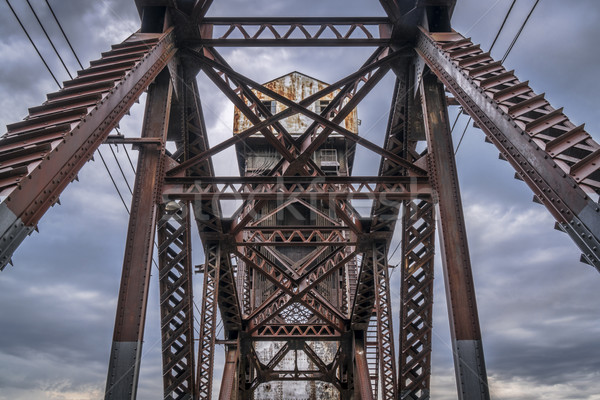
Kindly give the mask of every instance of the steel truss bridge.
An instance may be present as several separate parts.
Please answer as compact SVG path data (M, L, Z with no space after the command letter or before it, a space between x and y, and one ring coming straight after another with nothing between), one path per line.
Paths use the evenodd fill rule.
M102 143L133 143L140 149L107 382L106 399L134 399L136 395L153 247L158 242L164 391L164 399L211 399L216 342L227 348L219 399L252 399L259 385L274 381L316 381L329 383L343 399L428 399L431 367L432 292L435 221L439 232L459 399L489 399L479 321L447 110L448 90L581 250L584 261L600 269L600 209L597 202L600 185L600 147L582 127L574 125L566 115L470 40L452 29L450 21L455 0L379 0L388 17L326 18L233 18L205 17L212 0L135 0L141 17L141 29L107 51L19 122L9 125L0 142L0 193L0 260L5 267L11 255ZM360 69L297 103L233 70L217 49L227 47L367 46L374 49ZM220 144L210 147L196 77L201 70L253 125ZM389 72L396 80L383 147L349 131L340 124ZM225 149L257 136L277 154L279 162L261 176L216 177L211 157ZM350 147L363 146L381 157L378 176L331 175L324 172L311 156L335 134ZM387 261L391 238L397 221L402 223L401 306L400 332L394 333ZM206 259L200 271L203 279L198 343L194 341L192 296L191 223L198 225ZM148 92L141 138L116 137L108 135L144 91ZM313 368L278 369L281 360L293 353L304 352ZM313 121L301 135L291 135L281 121L298 114ZM261 359L256 349L260 342L284 342L270 360ZM352 198L373 201L369 218L361 217L350 204ZM242 204L232 217L224 219L219 200L240 200ZM295 225L281 216L294 207L312 216ZM313 343L335 343L332 359L325 361ZM268 96L285 108L274 114L256 95ZM310 105L334 92L334 99L318 113ZM217 339L216 326L219 318L224 325L224 339ZM303 257L289 255L289 248L303 249ZM166 142L175 142L175 152L166 151Z

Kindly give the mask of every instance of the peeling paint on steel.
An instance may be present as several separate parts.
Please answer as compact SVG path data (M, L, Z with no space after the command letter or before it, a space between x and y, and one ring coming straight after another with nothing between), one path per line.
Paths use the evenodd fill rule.
M327 88L329 84L295 71L293 72L268 82L264 84L265 87L293 101L298 102L321 90ZM291 135L301 135L312 124L313 120L306 116L300 114L296 114L292 116L284 119L280 122L288 131ZM236 107L234 110L234 122L233 133L237 134L254 126ZM352 132L358 133L358 122L357 111L355 108L343 122L340 126ZM340 90L336 90L307 107L314 112L318 112L318 102L324 100L329 101L333 100ZM254 90L254 92L260 101L272 101L271 98L258 91ZM276 112L279 113L287 108L282 104L276 102ZM258 132L256 135L261 136Z

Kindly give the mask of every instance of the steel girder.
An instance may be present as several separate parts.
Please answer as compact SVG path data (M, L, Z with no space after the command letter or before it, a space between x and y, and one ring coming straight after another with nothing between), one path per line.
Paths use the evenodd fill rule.
M433 282L434 272L433 263L435 243L434 236L435 232L434 205L430 202L417 200L404 203L404 210L402 216L403 231L402 242L402 262L400 266L401 278L401 294L399 356L399 395L401 399L420 400L429 399L430 389L432 330Z
M600 189L600 145L592 139L582 126L577 127L563 114L562 109L554 109L543 96L535 94L526 81L522 82L514 75L514 71L508 71L472 42L457 33L429 33L421 31L418 38L417 50L431 69L454 95L504 157L515 169L520 179L525 181L537 197L580 248L586 261L600 271L600 208L596 200Z
M116 45L100 59L92 62L90 67L80 72L75 79L65 82L63 89L48 95L48 100L42 105L30 109L30 114L25 120L7 126L8 131L0 141L0 152L3 160L3 169L0 178L0 192L4 199L0 205L0 269L4 268L11 258L13 252L27 235L31 233L44 213L57 201L62 190L77 177L79 171L128 110L169 61L175 52L173 32L169 31L164 34L135 34L120 44Z
M143 138L155 138L159 140L160 145L152 144L144 146L140 151L139 155L128 230L114 331L106 388L105 399L135 399L141 359L146 310L158 207L160 199L160 186L164 172L163 161L169 118L169 113L172 88L168 75L163 72L149 90L142 133Z
M217 310L217 303L219 287L219 276L221 268L222 256L221 245L217 242L205 244L205 254L206 260L204 266L202 296L202 301L200 320L200 339L198 353L197 390L197 399L212 399L212 394L214 359L214 351L216 338Z
M388 245L387 241L373 242L372 256L373 260L375 291L375 303L377 318L378 350L380 362L381 384L382 391L381 398L385 400L396 400L398 395L397 391L396 358L394 342L395 337L393 333L392 312L388 271L387 256L387 249Z
M190 220L189 207L184 203L161 208L162 215L158 223L158 247L162 345L163 361L164 399L193 399L195 389L194 320L192 288Z
M473 280L463 212L455 160L446 105L444 88L433 75L423 76L420 89L428 148L428 159L434 192L434 201L440 217L440 244L443 255L442 259L446 289L455 368L459 399L474 399L489 400L489 394Z
M346 46L385 46L389 44L391 31L388 18L270 18L260 17L258 18L204 18L200 25L201 38L188 40L185 44L191 47L198 46L232 46L236 47L251 46Z

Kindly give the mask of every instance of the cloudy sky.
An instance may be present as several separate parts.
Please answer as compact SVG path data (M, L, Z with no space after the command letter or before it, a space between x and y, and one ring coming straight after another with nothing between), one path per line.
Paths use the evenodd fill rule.
M484 143L482 132L470 128L457 154L491 392L493 399L600 399L600 275L592 268L579 262L579 252L566 235L552 229L554 222L543 207L531 202L532 194L522 182L514 180L511 166L500 160L494 146ZM98 157L80 172L80 182L70 185L61 197L62 205L52 208L41 221L39 231L27 239L14 255L14 265L0 274L0 399L100 400L104 388L128 216ZM555 107L563 107L575 124L586 123L589 132L599 140L600 117L597 108L600 25L600 2L593 0L542 0L505 64L539 93L543 92ZM28 108L44 102L45 94L57 88L4 2L0 2L0 127L25 117ZM133 0L50 0L84 66L137 29L138 19ZM368 49L289 50L271 49L267 51L222 50L231 65L256 81L267 81L295 69L330 83L356 70L370 54ZM384 14L376 0L268 1L216 0L211 15L261 15L376 16ZM487 50L510 4L510 0L459 0L452 26ZM456 399L445 301L438 259L434 328L433 399ZM162 388L156 278L152 281L140 386L140 399L161 399ZM389 75L359 109L362 136L381 142L386 124L393 77ZM200 76L200 89L213 145L231 134L233 109L205 78ZM68 79L23 0L11 1L60 81ZM495 59L500 59L535 0L520 0L494 50ZM72 71L78 68L42 0L31 0ZM100 148L128 203L129 193L108 146ZM126 135L139 135L140 104L120 124ZM375 174L371 155L363 151L358 157L355 174ZM220 174L234 174L238 167L230 164L231 154L226 153L214 160ZM131 185L133 179L123 148L116 153ZM454 134L456 144L468 119L461 116ZM195 243L194 263L202 263L201 244ZM394 295L397 300L399 274L393 274ZM400 262L396 253L390 264Z

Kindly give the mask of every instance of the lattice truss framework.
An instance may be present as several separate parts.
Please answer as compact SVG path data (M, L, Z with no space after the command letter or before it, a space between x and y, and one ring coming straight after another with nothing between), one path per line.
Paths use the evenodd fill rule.
M0 141L1 158L0 189L4 199L0 207L2 266L102 142L134 143L141 148L107 383L107 399L135 398L141 352L151 256L157 229L165 399L211 399L216 343L225 344L226 357L219 399L250 399L269 382L313 381L340 398L429 399L435 207L438 214L459 395L461 399L489 399L472 278L446 107L445 86L472 117L583 252L583 260L599 268L600 215L595 201L600 190L600 147L581 126L574 126L562 112L471 42L449 28L454 1L427 2L380 0L388 18L205 18L212 1L137 1L143 29L106 53L18 123L12 124ZM357 71L296 102L232 69L216 48L230 46L372 46L375 50ZM345 128L343 121L388 73L397 76L383 147ZM252 125L221 143L210 148L196 78L200 69ZM256 137L276 153L278 161L260 176L215 177L211 156ZM348 160L359 145L381 156L378 176L352 176L350 170L327 175L312 155L335 136L346 142ZM403 224L399 340L394 336L387 255L397 219ZM199 271L203 278L197 356L194 347L190 221L196 221L207 259ZM114 138L107 135L145 89L148 93L142 138ZM312 121L302 133L288 133L283 120L298 114ZM364 219L351 205L352 198L373 201L369 217ZM219 202L238 199L241 204L231 218L224 218ZM318 113L311 105L330 94L333 99ZM284 107L275 113L260 98L264 95ZM175 142L176 152L167 152L166 141ZM265 342L277 350L266 356ZM223 323L223 335L217 335L217 325Z

